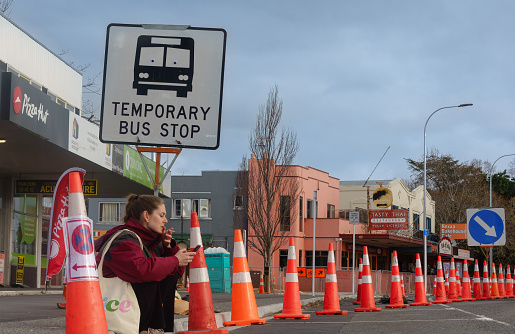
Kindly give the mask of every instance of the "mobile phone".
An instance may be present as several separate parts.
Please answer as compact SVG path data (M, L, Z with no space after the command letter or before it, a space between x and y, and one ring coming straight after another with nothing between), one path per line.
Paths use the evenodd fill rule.
M201 246L202 245L197 245L192 251L192 252L196 252Z

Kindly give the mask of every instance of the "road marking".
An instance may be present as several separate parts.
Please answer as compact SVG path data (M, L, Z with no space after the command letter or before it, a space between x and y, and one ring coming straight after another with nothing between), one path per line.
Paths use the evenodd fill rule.
M510 326L512 326L509 324L492 318L486 317L487 316L477 314L467 311L455 307L451 307L443 304L438 304L449 310L456 310L476 317L476 318L472 320L489 321L490 321L498 323L503 325Z

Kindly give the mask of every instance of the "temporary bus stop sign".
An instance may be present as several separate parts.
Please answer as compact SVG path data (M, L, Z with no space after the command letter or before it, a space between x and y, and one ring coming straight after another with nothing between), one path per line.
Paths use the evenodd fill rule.
M101 142L141 145L154 145L168 147L215 149L219 146L226 39L226 31L222 29L182 26L110 24L107 29L100 123L100 138Z

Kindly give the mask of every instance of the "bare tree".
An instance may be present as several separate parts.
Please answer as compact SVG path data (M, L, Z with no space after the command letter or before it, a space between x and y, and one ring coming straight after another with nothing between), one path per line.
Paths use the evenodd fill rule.
M273 254L285 244L293 221L297 221L297 206L300 194L298 178L294 174L294 168L291 166L299 147L295 131L284 129L278 131L282 115L282 101L278 96L278 89L277 85L270 90L266 105L260 106L255 127L249 136L249 148L252 155L250 160L244 155L235 181L236 185L235 196L241 210L234 210L234 223L237 228L244 228L248 224L248 247L255 251L263 257L265 271L264 280L265 290L269 292L270 280L270 270Z
M0 3L0 13L2 13L5 17L10 18L11 9L12 3L15 1L13 0L1 0Z

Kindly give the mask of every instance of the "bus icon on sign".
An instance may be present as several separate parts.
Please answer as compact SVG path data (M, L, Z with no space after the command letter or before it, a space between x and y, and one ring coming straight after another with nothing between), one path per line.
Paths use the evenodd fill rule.
M137 95L147 95L149 90L172 90L177 92L177 97L187 97L188 92L192 92L192 87L194 63L194 39L187 37L167 37L142 35L138 37L137 44L134 67L134 75L133 88L137 90Z

